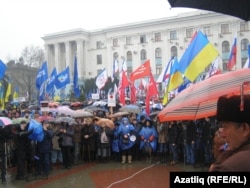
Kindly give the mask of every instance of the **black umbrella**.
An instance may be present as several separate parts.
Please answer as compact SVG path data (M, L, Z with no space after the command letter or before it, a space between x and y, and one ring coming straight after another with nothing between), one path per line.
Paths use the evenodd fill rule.
M168 0L169 4L170 2L171 7L180 7L193 8L198 9L211 11L215 12L229 15L237 17L242 19L246 21L250 21L250 5L249 0Z

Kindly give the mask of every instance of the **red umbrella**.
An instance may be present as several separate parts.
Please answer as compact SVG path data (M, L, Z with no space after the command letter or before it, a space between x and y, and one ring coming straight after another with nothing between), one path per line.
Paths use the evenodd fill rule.
M250 80L250 69L240 69L240 70L228 72L223 74L213 76L205 80L195 84L189 87L176 96L158 115L160 121L185 120L193 120L211 116L216 115L217 105L217 101L220 96L227 95L240 95L240 89L243 83ZM246 93L250 91L250 87L246 87L245 90Z
M42 116L39 117L40 122L42 122L46 120L50 120L55 119L53 117L46 115Z
M70 107L79 107L83 106L83 103L81 102L72 102L70 105Z

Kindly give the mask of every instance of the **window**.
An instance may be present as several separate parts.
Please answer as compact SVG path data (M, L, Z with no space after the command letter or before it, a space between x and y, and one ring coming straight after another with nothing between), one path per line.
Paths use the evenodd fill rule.
M129 51L127 53L127 61L132 61L132 53L133 52Z
M97 64L102 64L102 55L97 55Z
M161 58L162 57L161 50L162 49L158 48L155 50L155 58Z
M101 48L102 42L101 41L97 41L96 44L96 48L99 49Z
M116 51L113 55L114 60L115 59L118 59L119 56L117 52Z
M241 22L240 25L240 31L248 31L249 30L248 27L248 22Z
M146 35L140 35L140 43L146 43Z
M159 64L157 65L156 66L156 75L160 75L162 71L162 66L163 65Z
M223 59L223 71L227 71L228 70L227 66L228 62L228 59Z
M156 42L159 41L161 41L161 33L159 32L157 33L155 33L154 36Z
M186 29L186 38L192 38L193 34L193 28L188 28L190 29Z
M101 73L102 69L97 69L97 75L99 75Z
M144 50L141 50L141 58L142 62L144 59L145 61L147 57L146 50L142 49Z
M222 44L222 53L226 53L230 52L230 46L228 41L224 41Z
M177 34L176 30L172 30L174 31L170 31L170 40L176 40L177 38Z
M117 47L118 45L118 38L114 38L113 41L113 47Z
M176 46L172 46L174 47L171 47L171 53L170 51L171 57L178 57L177 51L177 47Z
M229 24L222 24L221 27L221 33L224 34L229 33Z
M241 58L241 64L242 68L243 68L248 58Z
M126 45L131 45L132 44L132 40L131 37L126 37Z
M207 26L203 27L203 30L204 34L208 36L211 35L210 30L210 26Z
M248 46L249 42L248 39L245 39L241 40L241 51L247 51L248 50Z

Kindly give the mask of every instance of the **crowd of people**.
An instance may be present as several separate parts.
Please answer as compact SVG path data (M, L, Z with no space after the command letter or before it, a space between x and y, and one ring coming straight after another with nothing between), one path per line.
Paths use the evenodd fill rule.
M60 166L65 169L69 169L74 165L81 165L86 163L95 162L106 163L112 160L125 164L132 164L134 160L140 161L149 164L158 161L172 165L182 162L186 165L191 165L195 167L205 166L210 167L210 171L231 170L238 169L249 170L250 162L245 159L249 153L250 121L248 113L250 102L250 98L245 96L245 110L231 110L236 108L235 104L229 100L224 105L230 104L226 110L218 104L217 118L213 117L192 121L182 121L160 122L156 115L151 117L132 113L118 117L112 117L105 113L96 113L95 117L75 118L75 123L64 121L56 123L48 120L43 120L39 119L40 114L37 111L32 118L28 112L23 113L23 117L28 119L29 121L24 121L9 130L12 136L7 138L3 137L4 131L4 125L1 126L1 137L0 146L2 177L2 182L6 183L6 147L4 143L9 142L13 148L12 159L12 164L16 165L17 170L16 175L16 180L22 180L33 174L37 177L48 178L50 172L54 166ZM28 129L31 119L33 119L41 124L44 136L42 141L35 141L28 138L32 131ZM228 164L234 154L239 151L239 148L244 148L244 154L239 155L243 161L247 161L244 167L239 168L234 166L240 162L234 162L233 166ZM105 124L97 124L98 118L108 118L114 122L114 128L110 127ZM234 126L234 130L238 131L241 138L234 134L230 132L230 126ZM220 121L222 127L218 126ZM233 138L229 136L234 135Z

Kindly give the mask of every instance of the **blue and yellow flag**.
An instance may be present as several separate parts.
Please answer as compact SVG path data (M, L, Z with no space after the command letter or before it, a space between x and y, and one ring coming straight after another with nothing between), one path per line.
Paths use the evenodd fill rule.
M204 71L207 66L219 55L218 51L215 48L208 40L200 30L193 39L183 55L180 61L179 60L180 70L184 75L184 76L192 82L196 79L199 74Z
M4 93L5 89L4 91L4 86L0 81L0 109L3 110L5 109L5 104Z
M170 77L168 87L168 91L171 91L177 88L184 82L182 73L180 71L180 67L177 59L175 56L174 61L174 62L170 71Z
M18 95L19 91L19 87L17 86L16 86L13 93L13 99L15 99L19 97Z
M11 94L11 83L9 80L8 85L6 91L5 98L5 102L9 102L9 97Z

